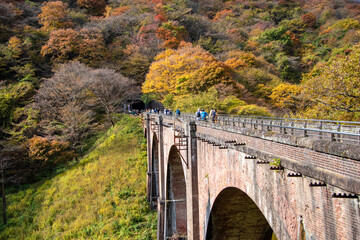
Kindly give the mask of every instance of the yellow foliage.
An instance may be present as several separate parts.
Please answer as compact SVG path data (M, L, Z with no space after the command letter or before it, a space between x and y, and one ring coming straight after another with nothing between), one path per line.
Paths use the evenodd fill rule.
M332 26L328 28L328 30L335 29L347 30L354 29L358 29L360 28L360 24L358 20L351 18L347 18L349 19L343 19L339 20L332 25Z
M14 36L10 38L8 43L8 47L12 50L12 55L14 58L18 58L22 51L22 41L18 38L15 36Z
M239 106L236 110L237 110L236 114L239 115L256 116L263 116L270 117L272 116L270 112L265 107L261 107L254 105L246 105L242 106ZM234 111L236 109L232 110Z
M196 93L204 91L217 84L223 82L230 85L234 83L229 74L227 66L218 60L213 56L198 46L194 47L189 44L181 44L177 50L171 49L165 51L159 54L155 59L156 61L151 65L145 81L142 87L143 93L155 93L161 100L168 94L176 94L185 95L191 92Z
M225 60L225 64L234 69L236 69L242 67L254 67L256 64L256 57L254 54L241 51L237 50L238 51L230 51L228 54L229 60L228 58L226 62Z
M297 99L302 90L301 86L285 83L283 83L274 88L270 97L274 106L276 107L283 108L292 108L296 107Z
M231 68L235 69L238 68L242 67L246 67L248 66L244 60L243 59L231 58L227 60L224 63Z
M308 108L303 112L304 114L312 112L311 108L317 108L322 114L322 118L328 118L345 120L359 120L360 110L360 45L357 45L347 51L350 53L347 56L337 57L324 64L319 64L314 67L313 71L306 75L305 76L301 84L303 89L301 97L308 102Z

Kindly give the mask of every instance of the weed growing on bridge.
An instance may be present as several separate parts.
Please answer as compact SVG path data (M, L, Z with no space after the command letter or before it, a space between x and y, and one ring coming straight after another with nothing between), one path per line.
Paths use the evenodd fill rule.
M272 166L277 167L281 167L281 159L277 158L274 158L272 162L268 163Z
M283 168L281 164L281 159L277 158L274 158L272 162L269 163L269 164L274 171L275 169L278 174L279 170L282 170Z
M156 213L150 211L145 194L146 148L138 118L124 117L97 142L95 149L82 159L80 163L56 177L31 185L26 189L13 194L9 194L8 201L9 223L5 226L1 226L0 239L156 239Z

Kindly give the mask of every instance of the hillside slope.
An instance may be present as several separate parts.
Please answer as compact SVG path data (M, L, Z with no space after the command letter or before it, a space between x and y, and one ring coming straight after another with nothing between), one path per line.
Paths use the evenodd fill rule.
M1 228L0 239L152 239L156 238L156 212L151 212L146 201L145 189L146 185L146 158L145 143L140 126L140 119L125 116L96 143L95 149L82 159L72 168L57 176L33 185L24 190L8 195L8 213L9 223Z

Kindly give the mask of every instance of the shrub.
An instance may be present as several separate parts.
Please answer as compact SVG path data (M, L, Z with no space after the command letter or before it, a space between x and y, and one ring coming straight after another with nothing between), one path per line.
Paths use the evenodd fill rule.
M358 20L351 18L347 18L349 19L343 19L339 20L330 27L329 29L339 29L343 30L358 29L360 28L360 24Z
M31 83L27 82L22 82L15 85L7 86L9 87L0 88L0 126L3 127L8 127L13 117L13 114L16 108L20 106L25 103L26 100L33 94L34 88Z
M271 114L266 108L257 106L255 105L244 105L246 106L242 106L238 107L236 114L238 115L255 116L265 116L270 117L271 115Z
M254 92L258 90L260 84L270 87L271 89L278 85L281 81L277 76L266 71L262 69L254 68L247 68L237 72L239 76L238 82L245 86L248 91Z
M49 140L49 139L37 136L35 136L28 140L29 152L30 160L37 163L41 165L53 166L60 163L64 163L74 158L77 155L70 148L69 142L64 142L56 140Z
M241 67L252 67L256 65L256 56L253 54L237 50L235 51L230 51L228 54L228 58L230 58L225 61L225 64L234 69Z
M293 82L298 82L301 76L302 68L301 64L300 59L299 57L292 57L288 56L283 53L279 53L277 56L277 61L276 65L277 65L279 70L282 77L287 80Z
M315 15L312 13L306 13L308 14L304 14L301 18L302 20L308 27L313 28L316 26L316 15Z
M186 112L191 112L195 113L199 107L203 108L206 110L212 108L218 108L218 102L219 104L218 96L219 98L218 93L215 88L213 88L208 91L197 94L191 95L185 95L176 97L176 102L174 106L173 105L173 109L179 108L181 111Z

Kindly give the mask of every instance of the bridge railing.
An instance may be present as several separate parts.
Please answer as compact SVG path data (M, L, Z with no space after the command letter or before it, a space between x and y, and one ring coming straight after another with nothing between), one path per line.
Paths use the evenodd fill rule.
M304 137L334 141L355 145L360 145L360 122L340 121L327 120L309 119L283 118L248 116L218 115L216 119L207 118L206 120L202 120L193 114L182 113L178 120L198 121L200 124L205 122L211 124L218 125L231 126L239 128L245 128L254 129ZM166 118L174 118L174 116L162 115Z

